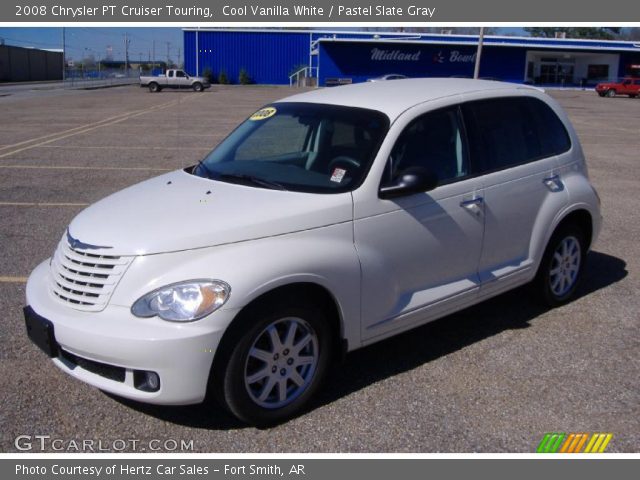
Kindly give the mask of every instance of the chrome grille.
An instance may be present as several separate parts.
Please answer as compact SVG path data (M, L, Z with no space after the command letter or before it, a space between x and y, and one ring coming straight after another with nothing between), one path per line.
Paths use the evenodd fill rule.
M72 249L64 237L59 244L51 263L52 285L52 292L60 300L69 304L75 309L87 311L100 311L105 308L119 280L134 258L130 256L122 256L100 255Z

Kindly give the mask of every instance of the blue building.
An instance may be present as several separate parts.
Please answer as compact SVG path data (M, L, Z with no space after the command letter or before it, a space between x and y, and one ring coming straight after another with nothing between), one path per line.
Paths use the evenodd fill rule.
M254 83L282 85L301 79L309 83L324 86L336 84L362 82L369 78L390 73L402 74L411 77L473 77L478 36L469 35L359 32L308 30L192 29L184 29L185 70L192 75L210 71L215 79L223 70L232 83L238 83L240 72L243 68ZM493 36L485 36L481 62L480 77L521 83L544 85L586 86L625 76L640 76L640 42Z

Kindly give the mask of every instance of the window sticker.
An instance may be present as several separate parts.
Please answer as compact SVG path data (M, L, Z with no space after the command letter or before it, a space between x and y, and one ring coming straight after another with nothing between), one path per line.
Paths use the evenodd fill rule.
M338 183L341 183L346 173L346 170L341 168L335 168L332 173L330 180L330 181Z
M259 121L264 120L271 117L276 114L276 108L272 107L266 107L254 113L249 119L253 121Z

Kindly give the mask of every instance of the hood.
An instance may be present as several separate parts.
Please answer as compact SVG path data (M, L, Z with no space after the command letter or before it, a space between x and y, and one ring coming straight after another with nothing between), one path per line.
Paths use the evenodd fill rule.
M104 198L81 212L70 224L68 234L93 252L106 255L143 255L207 247L312 229L352 220L352 202L350 193L338 194L314 194L272 190L209 180L179 170L140 183Z

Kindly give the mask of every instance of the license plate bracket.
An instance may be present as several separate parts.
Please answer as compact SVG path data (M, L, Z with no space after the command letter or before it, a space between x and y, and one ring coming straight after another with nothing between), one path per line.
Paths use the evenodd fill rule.
M36 313L31 307L28 306L23 309L27 334L31 341L50 357L57 357L59 353L59 348L55 338L53 323Z

